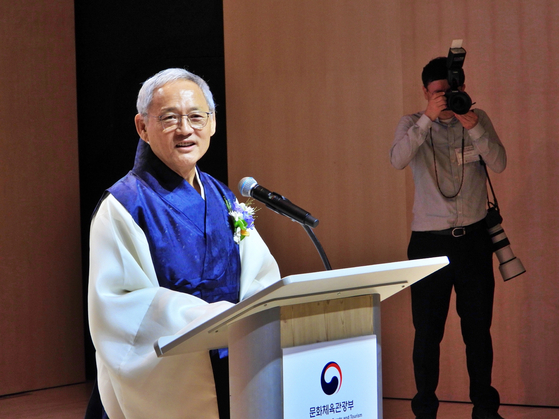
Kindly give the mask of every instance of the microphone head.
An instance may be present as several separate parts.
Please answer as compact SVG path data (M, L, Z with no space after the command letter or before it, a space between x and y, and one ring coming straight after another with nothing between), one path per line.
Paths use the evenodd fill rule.
M240 181L238 185L239 190L242 196L246 197L250 197L251 195L251 191L256 185L257 187L257 183L254 178L250 177L245 177L240 180Z

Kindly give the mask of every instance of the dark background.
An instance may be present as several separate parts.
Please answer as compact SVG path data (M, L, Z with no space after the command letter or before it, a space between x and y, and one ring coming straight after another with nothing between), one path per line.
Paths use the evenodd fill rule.
M222 0L160 0L156 2L143 0L96 1L92 3L84 0L75 2L79 164L80 170L82 254L83 268L86 363L86 375L89 380L95 378L94 352L87 325L87 296L89 249L89 228L90 218L103 191L123 176L132 168L136 147L139 139L134 124L136 98L142 82L161 70L172 67L184 68L204 78L209 84L215 99L217 112L217 129L208 152L199 163L200 168L227 184L227 167L223 20Z

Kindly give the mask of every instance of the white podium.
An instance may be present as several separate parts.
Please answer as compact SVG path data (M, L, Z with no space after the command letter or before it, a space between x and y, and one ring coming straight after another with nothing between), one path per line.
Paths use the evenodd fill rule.
M189 328L180 336L161 337L154 345L157 355L161 357L228 347L229 355L231 410L231 419L284 419L282 353L283 349L324 342L332 342L372 335L376 336L376 377L366 376L362 380L376 380L376 418L382 419L382 381L380 315L380 302L448 264L447 257L431 258L326 271L288 276L212 318L190 324ZM331 414L324 417L331 419L343 418L352 416ZM314 417L311 411L302 417Z

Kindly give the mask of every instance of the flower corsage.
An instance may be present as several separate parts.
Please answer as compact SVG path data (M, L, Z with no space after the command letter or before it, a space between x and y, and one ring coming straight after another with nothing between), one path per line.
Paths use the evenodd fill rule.
M233 230L233 235L234 241L238 244L246 237L250 235L249 230L254 229L254 221L256 209L249 205L253 201L249 199L246 204L235 201L232 205L226 198L225 201L230 217Z

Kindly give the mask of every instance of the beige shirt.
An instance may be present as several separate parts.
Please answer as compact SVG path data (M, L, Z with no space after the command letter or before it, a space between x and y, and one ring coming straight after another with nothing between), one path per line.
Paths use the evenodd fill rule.
M479 117L479 123L471 130L465 130L457 119L453 118L447 125L438 120L433 122L422 112L402 117L398 125L390 153L391 164L398 169L403 169L410 165L413 175L415 191L412 226L412 231L426 231L443 230L453 227L470 225L484 218L486 214L487 192L485 171L479 161L481 156L489 169L500 174L506 167L506 152L487 114L478 108L474 111ZM462 164L462 139L464 139L464 164ZM433 147L435 153L437 173L435 173L435 162L433 156ZM460 191L456 198L446 198L454 195ZM463 177L463 184L460 190Z

